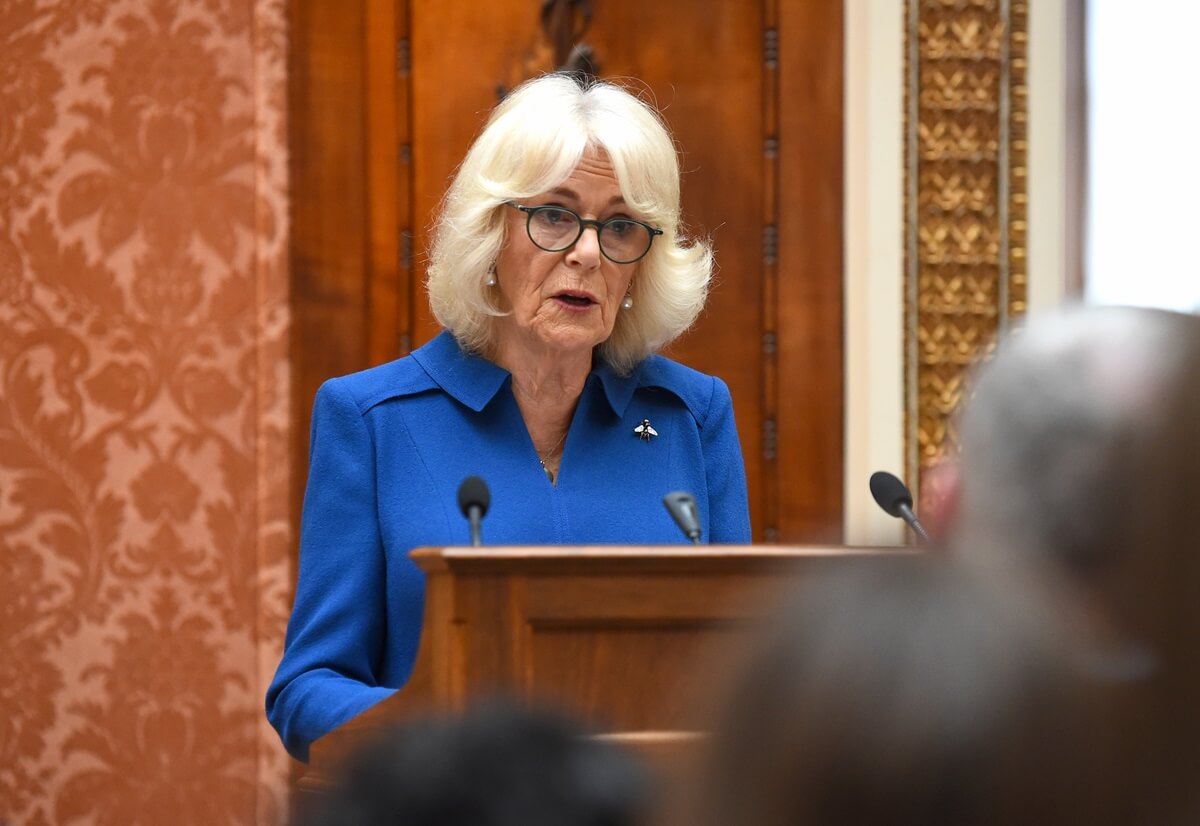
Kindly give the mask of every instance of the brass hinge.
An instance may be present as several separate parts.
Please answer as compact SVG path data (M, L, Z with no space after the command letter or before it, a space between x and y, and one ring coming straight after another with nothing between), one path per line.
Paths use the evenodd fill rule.
M763 231L763 260L764 264L769 266L776 264L777 242L777 233L775 225L766 225Z
M398 77L407 77L410 71L410 51L409 40L406 38L400 38L396 44L396 69Z

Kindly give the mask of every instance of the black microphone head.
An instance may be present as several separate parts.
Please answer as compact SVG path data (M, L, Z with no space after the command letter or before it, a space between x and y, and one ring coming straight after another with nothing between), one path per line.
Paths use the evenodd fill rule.
M480 509L479 517L486 515L490 502L490 491L483 479L475 475L465 477L458 490L458 503L461 511L465 517L470 518L469 510L474 506Z
M912 495L904 483L896 476L885 471L877 471L870 476L869 484L872 495L879 506L890 515L897 518L903 518L901 511L901 505L911 509L913 504Z
M675 491L667 494L663 497L663 503L680 529L685 535L694 540L700 536L700 527L698 506L693 495L683 491Z

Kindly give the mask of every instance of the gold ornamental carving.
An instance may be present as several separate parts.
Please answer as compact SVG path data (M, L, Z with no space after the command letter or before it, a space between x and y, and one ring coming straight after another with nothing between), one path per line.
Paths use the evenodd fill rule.
M1023 315L1026 307L1026 72L1027 0L907 0L905 96L905 403L905 443L908 478L918 491L923 472L957 449L953 416L965 395L970 367L993 348L998 333Z

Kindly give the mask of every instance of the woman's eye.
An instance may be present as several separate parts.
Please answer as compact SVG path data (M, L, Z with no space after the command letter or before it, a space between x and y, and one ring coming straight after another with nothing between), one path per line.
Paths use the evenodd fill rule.
M570 215L565 210L553 209L547 209L542 212L543 219L550 224L557 224L570 220Z
M613 219L606 223L606 229L611 232L616 236L620 237L630 234L637 226L634 222L620 219Z

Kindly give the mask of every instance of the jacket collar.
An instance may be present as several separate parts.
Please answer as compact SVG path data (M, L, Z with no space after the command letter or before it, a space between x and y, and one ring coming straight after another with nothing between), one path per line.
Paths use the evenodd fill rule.
M608 363L598 359L593 371L592 376L601 383L605 397L614 413L619 417L623 416L634 393L640 384L641 375L644 363L638 364L628 376L619 376Z
M492 400L509 377L509 373L488 360L463 350L450 332L445 330L429 342L412 352L411 356L442 389L453 398L478 413Z
M427 344L412 352L411 356L440 387L454 399L476 412L482 411L491 401L511 377L510 373L487 359L463 350L450 332L444 330ZM603 360L597 359L588 381L599 381L605 399L615 414L622 417L639 383L642 365L638 365L629 376L620 376Z

